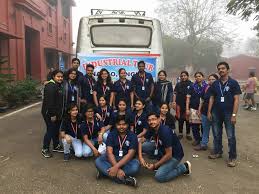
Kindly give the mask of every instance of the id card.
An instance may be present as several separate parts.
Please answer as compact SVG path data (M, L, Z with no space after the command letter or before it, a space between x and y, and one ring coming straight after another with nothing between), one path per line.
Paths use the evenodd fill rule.
M93 94L93 90L91 88L90 93L91 94Z
M157 156L158 154L158 149L155 149L154 151L154 155Z
M72 95L71 100L74 101L75 101L75 96Z
M221 102L224 103L224 97L221 97Z
M144 91L145 90L145 86L142 86L142 90Z
M122 157L123 155L123 150L119 150L119 157Z

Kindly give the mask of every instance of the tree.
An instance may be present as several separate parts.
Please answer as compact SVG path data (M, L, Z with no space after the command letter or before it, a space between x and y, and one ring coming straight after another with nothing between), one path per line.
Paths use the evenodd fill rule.
M232 0L228 3L227 8L228 8L227 12L234 15L240 15L242 20L247 20L251 17L254 16L254 20L258 21L257 25L253 28L254 30L258 31L257 34L258 37L259 35L259 0Z
M198 48L200 43L206 40L210 40L222 44L230 41L231 39L228 32L224 29L225 15L225 5L222 0L191 0L193 1L185 0L159 0L160 4L158 9L156 10L162 23L164 33L171 36L185 40L190 46L191 51L190 52L191 57L190 59L190 63L194 63L197 52L200 52Z

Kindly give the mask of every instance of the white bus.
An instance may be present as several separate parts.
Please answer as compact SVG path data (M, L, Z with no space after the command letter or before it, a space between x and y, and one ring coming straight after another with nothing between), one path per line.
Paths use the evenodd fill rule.
M117 67L121 65L128 66L133 65L136 69L136 61L141 59L145 61L150 58L155 58L155 65L153 70L148 61L146 68L152 72L153 77L155 77L158 71L164 68L162 40L161 26L159 20L151 18L145 17L145 12L139 11L113 10L91 10L92 14L91 16L81 18L78 32L76 53L79 58L83 60L83 65L87 63L92 63L96 66L106 67L109 71L112 65ZM107 56L98 61L96 58L89 59L89 56ZM125 59L115 59L114 56L123 56ZM127 57L135 58L136 60L128 61ZM87 55L87 59L83 58ZM83 67L81 70L84 71Z

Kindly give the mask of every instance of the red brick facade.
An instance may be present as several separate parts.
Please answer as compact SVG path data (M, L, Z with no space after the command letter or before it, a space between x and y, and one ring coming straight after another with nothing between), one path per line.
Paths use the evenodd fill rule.
M253 71L255 72L257 77L259 76L259 57L255 57L244 55L237 55L239 56L232 57L226 60L230 65L231 67L231 73L232 77L238 80L247 80L251 71Z
M12 73L16 74L16 79L20 80L26 78L26 76L30 76L34 79L40 80L44 80L49 67L58 67L60 65L59 60L63 60L66 68L69 64L72 51L72 29L71 8L74 4L74 0L1 0L0 5L1 9L0 14L0 56L4 56L8 57L8 63L4 66L12 68Z

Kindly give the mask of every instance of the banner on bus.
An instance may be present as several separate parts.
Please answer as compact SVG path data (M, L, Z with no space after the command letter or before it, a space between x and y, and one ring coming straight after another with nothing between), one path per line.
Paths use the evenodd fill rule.
M79 69L85 76L86 72L86 68L87 64L91 64L95 67L94 72L96 78L98 74L102 68L106 68L110 73L113 81L118 80L119 78L118 71L120 68L124 68L126 70L127 74L127 79L131 79L132 75L134 75L137 71L138 73L137 63L142 60L145 61L146 65L146 72L150 72L155 79L157 73L156 70L156 57L142 56L119 56L97 55L90 55L78 54L77 58L79 58L81 63Z

